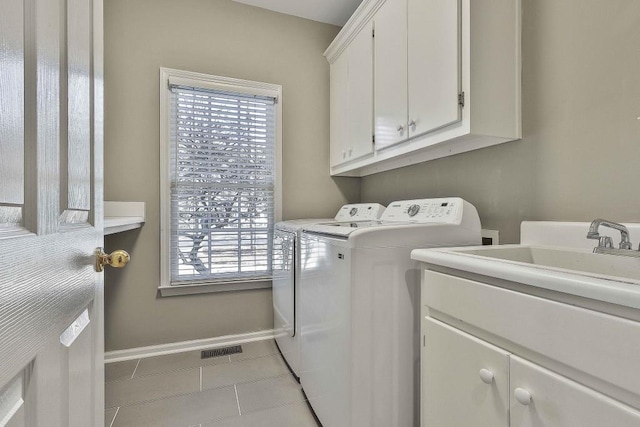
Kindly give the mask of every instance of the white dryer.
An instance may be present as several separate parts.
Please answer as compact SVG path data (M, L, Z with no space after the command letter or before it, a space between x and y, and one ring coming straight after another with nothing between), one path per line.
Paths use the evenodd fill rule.
M476 208L460 198L444 198L392 202L378 221L305 225L302 235L302 260L300 325L301 341L301 384L315 413L324 427L413 427L419 425L420 297L420 282L419 263L410 259L410 251L416 248L474 245L481 245L481 227Z
M329 219L303 219L283 221L275 224L272 251L272 284L275 340L285 360L296 377L299 375L299 365L300 353L298 311L300 294L299 290L300 260L300 238L302 227L308 225L321 222L326 223L341 221L348 221L353 222L379 219L386 207L376 203L362 203L360 204L348 204L341 207L333 220Z

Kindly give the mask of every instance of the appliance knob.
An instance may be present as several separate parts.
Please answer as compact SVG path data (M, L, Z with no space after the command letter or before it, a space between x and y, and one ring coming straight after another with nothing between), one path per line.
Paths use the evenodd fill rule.
M356 215L358 211L358 209L354 207L350 210L349 214L350 214L351 217L352 215L352 217Z
M410 206L409 207L407 212L410 217L416 216L415 215L420 211L420 207L418 204L414 204Z

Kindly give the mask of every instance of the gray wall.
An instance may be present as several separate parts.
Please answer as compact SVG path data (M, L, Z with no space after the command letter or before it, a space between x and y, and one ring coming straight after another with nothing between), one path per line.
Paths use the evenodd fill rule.
M588 221L601 216L618 221L640 221L640 91L640 2L636 0L523 0L523 140L362 178L361 200L386 203L398 199L460 195L478 208L484 227L500 230L502 243L519 242L519 225L522 220L561 220Z
M285 219L320 215L333 216L341 204L359 200L359 180L347 178L331 179L328 175L329 103L329 67L322 54L337 33L339 28L235 3L229 0L107 0L105 4L105 134L105 200L145 201L147 205L147 222L142 230L106 237L107 250L122 248L131 252L133 262L122 271L108 271L106 278L106 351L262 330L272 328L271 290L262 290L162 298L157 295L159 272L159 66L279 84L283 85L284 115L283 215Z

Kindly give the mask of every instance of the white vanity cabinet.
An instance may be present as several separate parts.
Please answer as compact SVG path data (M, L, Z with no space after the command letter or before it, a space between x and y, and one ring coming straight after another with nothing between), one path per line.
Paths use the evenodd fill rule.
M638 317L637 313L624 311L618 317L615 307L547 292L539 293L514 283L496 282L481 276L469 278L430 270L427 265L422 272L422 323L423 345L421 357L421 399L422 427L457 427L463 425L502 427L598 427L605 426L628 427L640 425L640 374L638 370L638 348L640 344L640 322L624 317Z
M331 82L331 175L363 176L501 143L521 138L520 85L520 0L364 0L325 53L334 74L333 69L345 54L351 57L352 49L360 55L360 64L373 65L358 71L349 66L348 75L358 81L360 89L370 91L368 96L359 91L357 100L372 108L373 126L371 130L374 141L364 153L352 148L355 155L349 155L349 147L372 142L368 135L343 130L344 111L351 115L352 89L348 89L347 97L338 92L341 83ZM366 48L356 47L364 30L369 24L376 35L370 39L370 57L365 57ZM346 127L359 126L363 122L350 120Z

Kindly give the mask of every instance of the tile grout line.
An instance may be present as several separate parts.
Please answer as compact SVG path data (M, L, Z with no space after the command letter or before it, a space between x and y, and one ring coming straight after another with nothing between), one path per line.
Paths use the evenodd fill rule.
M114 415L113 419L112 419L110 424L109 427L113 427L113 425L118 414L120 407L117 407L116 411Z
M140 363L141 359L138 359L136 366L132 374L130 379L133 379L136 372Z
M234 384L234 388L236 397L237 405L240 417L242 414L239 401L238 393L236 384Z

